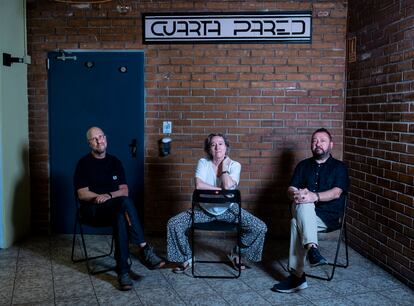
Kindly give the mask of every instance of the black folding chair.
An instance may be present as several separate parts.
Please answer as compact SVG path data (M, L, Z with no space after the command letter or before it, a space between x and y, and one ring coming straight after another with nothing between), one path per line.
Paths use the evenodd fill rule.
M88 227L99 228L107 227L111 226L107 224L103 224L96 220L91 220L83 216L81 212L80 205L76 192L75 193L75 199L76 211L74 229L73 234L73 238L71 259L73 263L86 262L88 273L94 275L114 270L116 266L97 270L90 268L90 261L100 258L109 257L111 256L114 250L114 238L112 235L110 250L102 254L94 256L89 256L85 240L84 233L84 226L90 226ZM84 257L76 259L74 255L75 251L75 247L77 231L78 226L79 228L79 233L81 237L82 246ZM96 205L94 204L87 204L90 205Z
M192 219L191 234L192 258L192 276L198 278L238 278L241 274L241 253L240 249L241 221L241 198L239 190L201 190L197 189L193 191L192 204ZM204 275L196 273L196 263L230 263L230 260L195 260L195 233L198 231L227 232L236 233L238 250L238 256L240 260L240 264L238 268L238 273L233 275ZM195 213L195 209L199 209L198 207L199 203L213 204L219 206L239 205L239 209L235 224L217 220L206 223L196 223L194 219Z
M334 229L328 229L324 231L320 231L319 233L329 233L334 231L339 230L339 234L337 242L335 256L333 262L328 260L328 265L333 266L330 272L326 277L308 273L306 273L306 276L323 280L329 281L333 279L336 267L347 268L349 264L348 247L348 241L346 223L347 197L345 198L344 209L343 215L340 220L339 227ZM344 241L345 247L345 263L339 263L338 258L342 240Z

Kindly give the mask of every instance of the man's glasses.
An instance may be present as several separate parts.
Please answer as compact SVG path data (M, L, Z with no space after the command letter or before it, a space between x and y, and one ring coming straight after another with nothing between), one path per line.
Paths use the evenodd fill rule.
M105 140L106 135L102 134L98 135L98 136L88 139L89 142L99 142L103 140L104 138Z

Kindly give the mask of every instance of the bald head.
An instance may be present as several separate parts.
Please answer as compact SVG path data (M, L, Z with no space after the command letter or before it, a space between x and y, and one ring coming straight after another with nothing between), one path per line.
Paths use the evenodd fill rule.
M106 155L107 144L106 137L103 131L103 130L98 127L91 127L87 132L86 134L87 140L91 149L92 149L92 155L97 158L104 158Z
M100 134L104 135L104 133L102 129L98 127L92 127L90 128L89 128L86 134L87 141L88 141L93 137L90 135L96 134Z

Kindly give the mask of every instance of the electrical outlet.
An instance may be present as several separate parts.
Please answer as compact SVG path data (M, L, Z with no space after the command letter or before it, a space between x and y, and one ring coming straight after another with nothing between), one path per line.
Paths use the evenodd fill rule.
M163 134L171 134L172 132L172 122L170 121L164 121L163 124Z

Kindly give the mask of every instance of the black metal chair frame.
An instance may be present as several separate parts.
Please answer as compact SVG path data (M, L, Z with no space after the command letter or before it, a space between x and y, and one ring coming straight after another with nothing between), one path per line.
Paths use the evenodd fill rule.
M84 221L81 215L80 208L80 203L75 192L75 199L76 211L74 227L73 236L71 259L73 263L86 262L87 269L89 274L94 275L110 271L115 270L115 267L106 268L97 270L93 270L90 266L90 261L96 259L101 258L108 257L112 255L114 250L114 239L113 234L111 240L111 244L109 252L100 255L89 257L88 253L84 235L84 231L83 226L86 225L92 227L98 227L98 225L87 222L82 222ZM75 247L77 231L79 225L79 231L81 238L83 251L85 256L82 258L75 259L74 252L75 254ZM104 225L99 225L100 227L104 227ZM93 203L89 205L94 205Z
M333 262L329 261L328 265L332 266L331 272L325 277L317 275L305 273L308 277L329 281L333 279L336 267L347 268L349 265L348 242L346 222L347 199L345 198L344 210L343 215L341 219L341 224L339 230L339 234L337 242L335 257ZM344 240L345 248L345 263L338 263L338 258L342 240ZM318 233L327 233L332 232L339 229L328 230L322 231Z
M240 277L241 273L241 252L240 248L241 242L241 198L239 190L203 190L195 189L192 197L191 236L192 260L192 275L196 278L216 278L231 279ZM195 231L231 232L236 233L237 237L238 254L240 261L237 274L233 275L206 275L196 274L195 269L196 263L204 263L208 264L213 263L220 263L227 264L232 263L228 260L195 260ZM196 223L194 219L194 213L200 203L216 204L225 205L230 205L232 203L239 206L239 210L236 223L230 223L222 221L214 221L206 223Z

